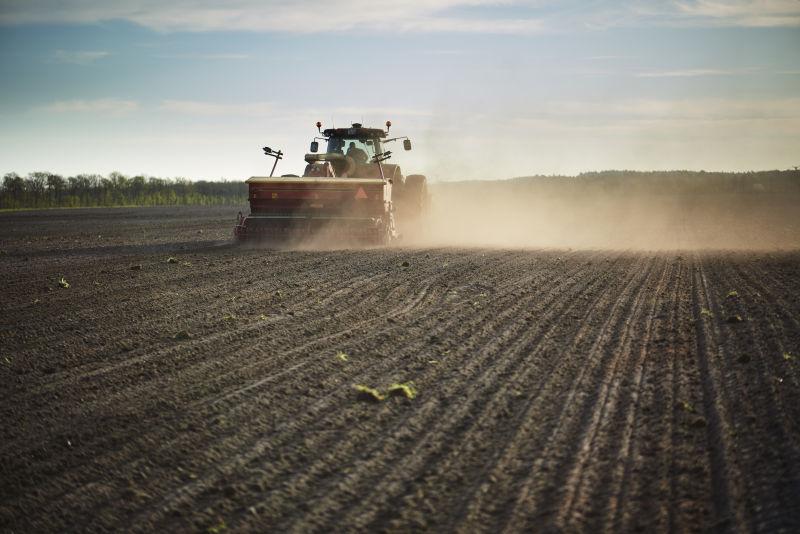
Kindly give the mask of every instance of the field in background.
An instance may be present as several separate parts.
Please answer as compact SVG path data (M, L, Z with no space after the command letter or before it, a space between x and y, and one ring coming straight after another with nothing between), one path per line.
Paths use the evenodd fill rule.
M433 184L430 217L426 234L412 241L417 244L435 245L598 248L653 250L678 249L796 249L800 246L800 173L794 171L742 174L676 172L672 173L605 172L584 174L573 178L551 177L529 177L505 181L445 183Z
M625 206L637 197L668 196L677 200L698 195L737 195L746 198L752 195L759 198L765 195L800 196L800 171L773 171L746 173L714 173L679 171L667 172L607 171L596 173L586 173L576 176L525 177L508 180L473 182L446 181L434 184L433 189L440 192L437 205L450 212L457 198L461 203L462 193L470 205L486 200L491 214L494 208L510 210L512 214L523 214L534 209L540 211L542 199L574 200L579 207L612 200ZM225 181L193 181L182 178L175 179L140 176L129 177L116 172L106 176L87 174L66 177L48 172L35 172L24 176L8 172L0 185L0 209L14 209L72 207L150 206L189 205L238 205L247 203L247 187L243 180ZM511 194L513 202L508 202L504 197ZM556 212L570 207L559 205Z

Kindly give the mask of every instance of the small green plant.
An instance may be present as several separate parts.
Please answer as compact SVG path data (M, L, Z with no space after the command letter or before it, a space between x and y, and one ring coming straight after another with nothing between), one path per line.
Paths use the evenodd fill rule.
M693 405L686 401L680 401L678 404L679 408L686 412L691 413L695 413L696 411Z
M713 317L713 313L708 309L706 308L702 308L700 312L702 316Z
M385 400L385 396L376 389L368 386L359 384L356 384L352 387L358 392L358 399L370 402L380 402Z
M403 396L409 399L414 399L418 393L416 389L410 381L409 383L396 383L389 386L388 390L388 394L392 396Z
M70 288L70 285L64 277L62 276L58 282L58 285L62 288L66 289Z
M347 362L349 359L348 355L345 353L340 351L336 353L335 357L339 360L343 362Z
M260 320L267 320L268 318L268 316L264 314L261 314L259 317Z
M227 530L227 526L224 520L220 520L220 522L215 525L211 526L207 529L208 534L218 534L226 530Z
M726 298L730 298L729 299L733 298L737 298L739 295L737 291L736 290L732 290L727 293Z
M783 359L786 361L791 361L795 358L792 354L788 352L784 352L783 355Z
M237 318L234 314L230 313L229 314L225 314L223 317L223 320L228 321L233 321L237 319Z
M166 261L166 263L172 264L176 264L180 261L173 257L168 257Z

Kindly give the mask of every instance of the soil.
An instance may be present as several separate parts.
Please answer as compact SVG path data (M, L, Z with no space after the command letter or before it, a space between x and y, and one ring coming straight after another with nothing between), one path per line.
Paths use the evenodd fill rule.
M303 251L242 249L230 243L236 208L45 210L0 214L0 529L7 532L272 530L277 532L340 531L800 531L800 252L650 252L449 248ZM355 390L354 385L369 386L385 396L392 384L411 384L382 400Z

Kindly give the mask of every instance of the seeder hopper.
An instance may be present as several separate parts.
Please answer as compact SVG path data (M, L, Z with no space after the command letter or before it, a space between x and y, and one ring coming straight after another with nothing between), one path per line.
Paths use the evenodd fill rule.
M418 227L420 218L427 204L427 179L421 175L403 176L398 165L385 163L393 154L383 146L402 139L405 151L412 149L408 137L387 138L391 124L388 120L385 129L366 128L357 123L348 128L321 129L321 122L316 124L321 137L315 137L305 158L307 164L303 176L289 175L274 177L274 169L284 153L265 147L264 154L276 158L269 177L254 176L248 179L250 214L245 217L240 213L233 233L238 241L302 242L315 238L337 242L370 245L385 245L404 233L411 233ZM319 140L327 143L325 152L319 152Z

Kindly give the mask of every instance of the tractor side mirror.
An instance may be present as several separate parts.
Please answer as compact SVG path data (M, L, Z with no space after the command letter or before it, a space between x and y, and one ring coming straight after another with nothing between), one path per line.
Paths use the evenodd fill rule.
M405 139L403 142L403 144L404 150L409 151L411 150L411 142L409 139Z
M318 142L316 141L312 141L310 147L310 151L313 153L317 153L318 151Z

